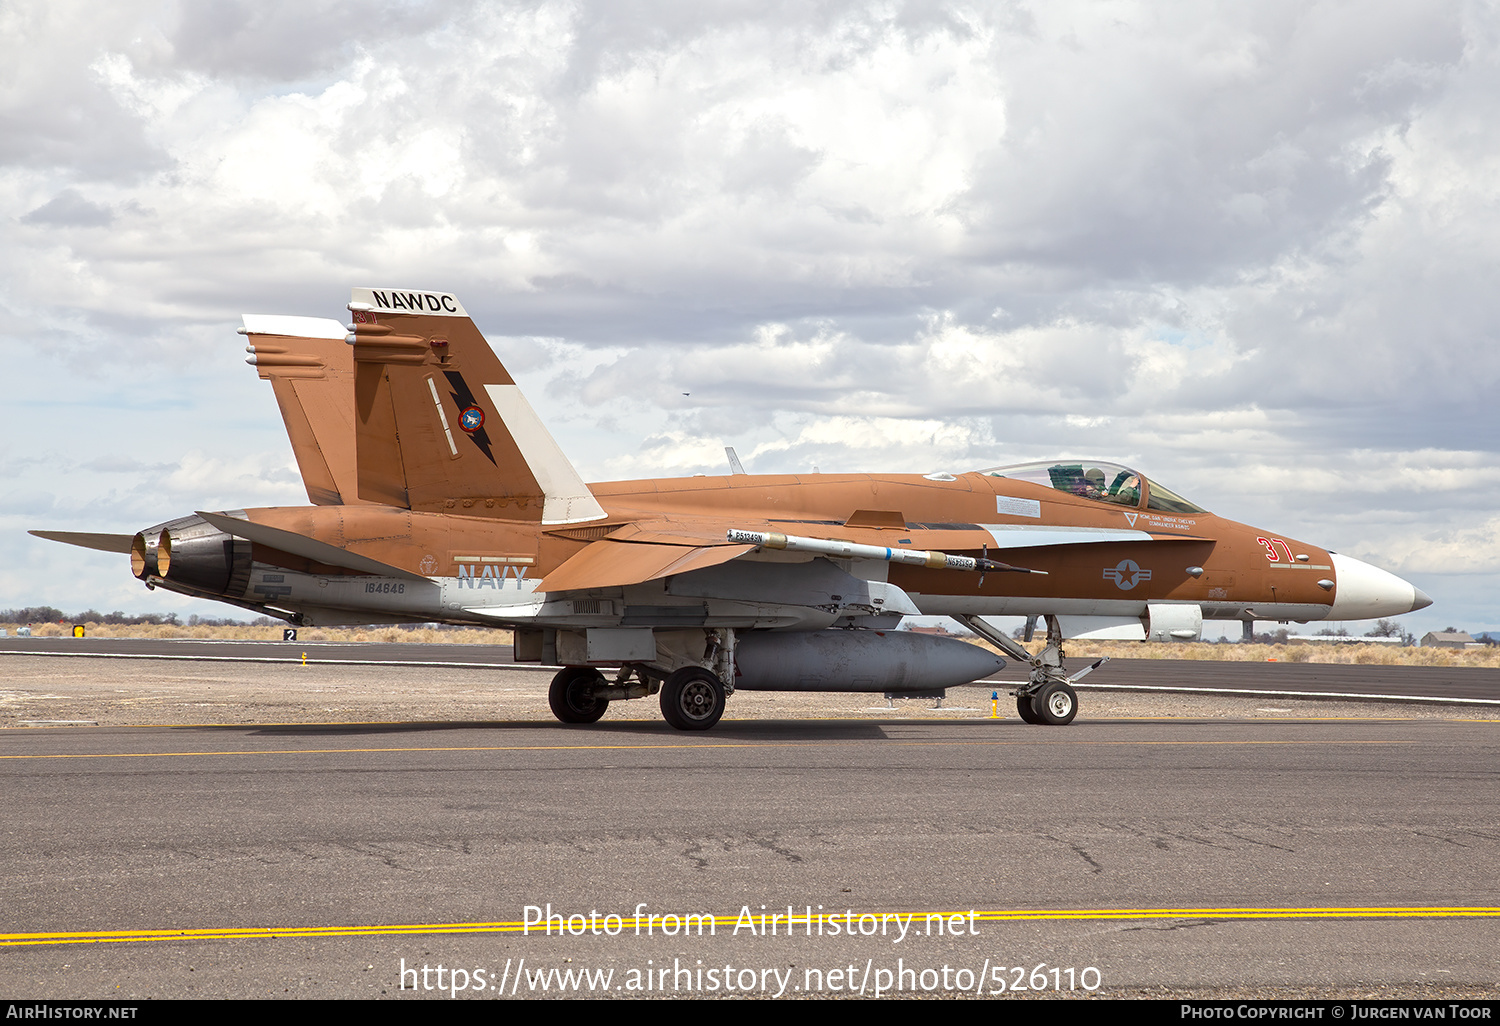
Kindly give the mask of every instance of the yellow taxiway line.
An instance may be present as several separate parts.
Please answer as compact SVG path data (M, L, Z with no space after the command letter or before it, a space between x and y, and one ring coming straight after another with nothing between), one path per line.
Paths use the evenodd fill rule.
M791 929L796 936L852 923L856 932L862 918L881 922L898 917L919 923L963 920L964 924L984 922L1089 920L1278 920L1420 918L1440 919L1500 917L1500 906L1341 906L1337 907L1267 907L1028 909L877 912L814 912L804 916L804 910L792 908ZM118 931L85 931L0 934L0 947L47 945L219 940L279 940L305 938L413 935L502 934L506 933L548 936L537 923L501 922L320 926L236 927ZM656 914L648 919L610 914L608 925L638 935L662 935L662 915ZM742 915L703 916L703 926L731 928L746 921ZM779 930L787 931L787 916L773 910L780 921ZM752 915L758 929L771 914Z

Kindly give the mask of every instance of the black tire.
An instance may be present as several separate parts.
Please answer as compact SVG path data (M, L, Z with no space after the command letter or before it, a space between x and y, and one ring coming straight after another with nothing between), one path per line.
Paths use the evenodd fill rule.
M713 673L698 667L686 667L672 673L663 684L660 699L663 716L670 725L680 730L708 730L716 724L724 712L726 700L725 690L721 682Z
M584 724L596 722L603 716L609 705L609 699L593 698L592 689L605 683L605 679L599 671L586 667L565 667L553 678L549 690L549 703L552 711L559 721L570 724Z
M1065 682L1058 681L1047 684L1032 697L1033 714L1037 717L1036 722L1047 725L1066 725L1072 722L1078 710L1077 695L1073 688Z
M1027 695L1019 695L1016 699L1017 711L1022 720L1029 724L1038 724L1041 722L1037 717L1033 709L1031 696Z

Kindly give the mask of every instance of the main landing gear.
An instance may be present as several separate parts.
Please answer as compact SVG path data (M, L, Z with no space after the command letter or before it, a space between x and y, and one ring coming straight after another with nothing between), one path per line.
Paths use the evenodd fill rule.
M603 716L609 705L609 699L600 696L607 686L606 678L596 668L575 666L562 669L552 680L549 690L549 704L554 715L559 721L569 724L584 724L596 722Z
M1063 668L1062 633L1057 617L1046 615L1047 639L1042 654L1034 657L1025 649L977 616L960 615L955 618L1014 658L1031 666L1028 681L1014 690L1019 717L1026 723L1044 725L1068 725L1075 718L1078 707L1077 694L1072 685L1108 660L1105 656L1072 675L1067 675Z
M717 723L725 710L726 692L722 682L713 672L697 667L685 667L670 674L662 686L660 699L663 716L670 725L681 730L707 730Z
M553 679L549 691L549 706L558 720L566 724L587 724L596 722L603 716L611 701L646 697L659 691L662 715L670 725L681 730L706 730L712 728L724 714L728 690L715 672L696 666L682 667L663 678L658 675L649 676L638 666L622 668L620 679L612 683L599 671L591 667L564 667Z

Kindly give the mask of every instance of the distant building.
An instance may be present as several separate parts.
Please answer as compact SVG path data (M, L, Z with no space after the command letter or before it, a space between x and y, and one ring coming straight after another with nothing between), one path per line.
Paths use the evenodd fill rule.
M1457 632L1430 632L1423 636L1420 643L1424 647L1442 647L1453 648L1482 647L1482 643L1475 641L1468 632L1459 631Z

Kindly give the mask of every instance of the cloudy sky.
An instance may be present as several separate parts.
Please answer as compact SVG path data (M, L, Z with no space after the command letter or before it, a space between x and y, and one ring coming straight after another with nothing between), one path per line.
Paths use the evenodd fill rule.
M0 7L8 58L0 77L0 337L6 364L0 605L225 613L228 609L144 592L117 558L30 539L25 528L130 532L194 509L306 503L269 389L244 362L241 312L343 317L351 284L456 291L588 480L724 472L723 445L735 445L750 471L959 471L1065 454L1126 461L1215 512L1361 557L1410 578L1437 600L1406 627L1500 629L1500 420L1496 417L1500 160L1500 11L1487 2L1040 3L496 2L361 0L11 0Z

